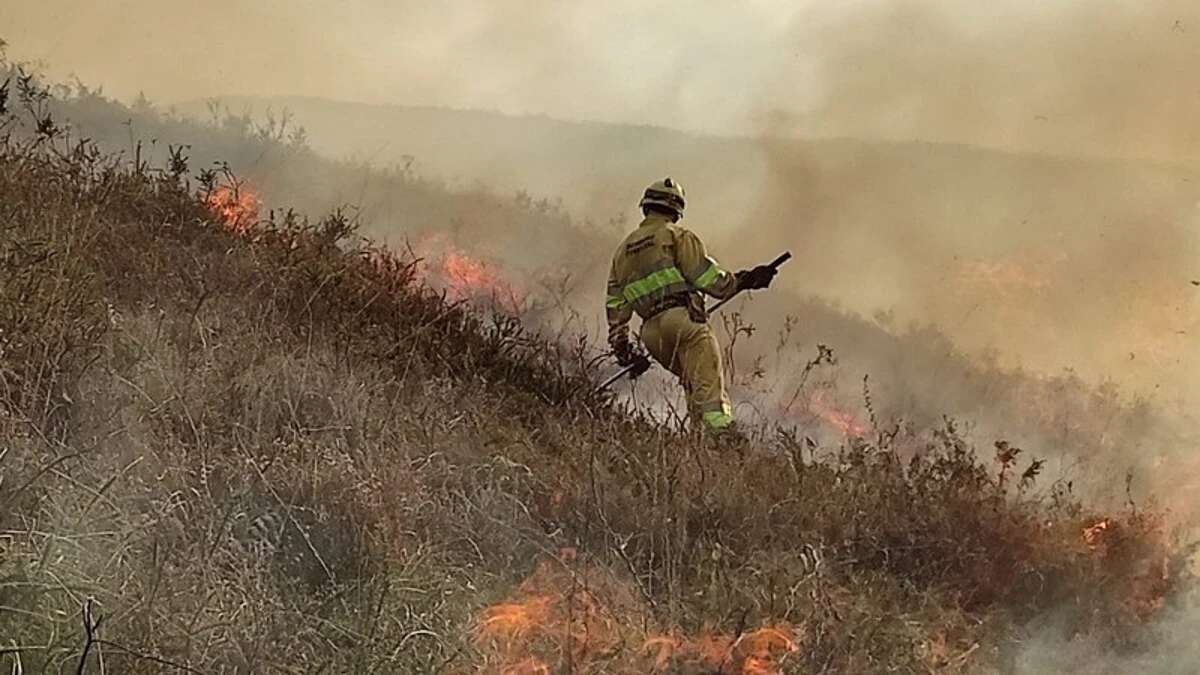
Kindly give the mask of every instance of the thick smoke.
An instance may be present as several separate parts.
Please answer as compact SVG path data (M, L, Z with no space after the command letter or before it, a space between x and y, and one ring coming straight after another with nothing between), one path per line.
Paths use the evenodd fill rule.
M1196 159L1200 153L1200 132L1194 130L1200 107L1192 74L1200 56L1200 8L1185 0L1044 3L1028 0L964 3L957 0L756 2L668 7L632 0L594 4L539 1L441 3L371 0L353 3L232 0L180 4L139 0L86 4L62 0L0 6L0 25L16 57L44 59L58 75L73 73L127 99L143 90L158 102L243 94L294 94L379 103L435 105L675 127L719 133L771 133L944 141L1039 152L1147 157L1169 160Z
M1200 136L1192 123L1200 109L1195 86L1189 75L1200 57L1196 34L1200 29L1200 6L1181 0L1155 0L1150 2L966 3L945 1L840 3L815 6L794 19L790 28L824 91L806 108L779 104L780 113L763 115L774 130L787 129L807 133L861 136L865 130L892 139L922 138L1039 152L1193 160L1200 154Z
M932 323L970 353L994 352L1002 363L1049 372L1071 367L1095 384L1111 377L1126 390L1187 411L1200 401L1200 290L1189 283L1199 275L1197 130L1200 105L1189 67L1199 61L1200 8L1179 0L1095 4L1003 1L978 5L945 0L770 3L671 12L647 3L479 3L367 2L346 6L315 2L276 4L231 0L182 6L135 0L84 7L63 1L5 5L0 14L13 58L41 58L59 75L72 72L129 99L142 90L158 102L244 94L305 94L337 99L475 108L707 130L741 136L716 139L653 128L558 124L542 117L504 118L436 109L338 106L309 99L288 99L318 151L390 164L415 157L418 169L458 181L560 199L577 218L628 227L637 191L648 181L671 172L691 189L688 224L704 234L718 256L734 267L770 257L785 247L798 255L780 285L831 300L892 330ZM607 251L590 252L587 259L545 262L585 270L602 267ZM397 224L368 204L364 212L385 236ZM864 344L835 343L850 360Z

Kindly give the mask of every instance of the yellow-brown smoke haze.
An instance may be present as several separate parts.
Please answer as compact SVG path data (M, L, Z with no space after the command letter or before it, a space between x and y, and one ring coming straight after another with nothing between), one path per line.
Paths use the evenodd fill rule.
M437 105L666 126L720 133L794 132L808 135L948 141L1012 149L1178 159L1200 159L1200 86L1193 75L1200 59L1200 6L1186 0L1059 1L1011 0L977 3L946 0L755 1L734 3L661 3L627 0L599 3L516 0L442 3L425 0L214 0L204 3L146 0L6 2L0 6L0 25L15 57L44 60L54 75L74 74L127 100L141 90L159 102L229 95L309 95L366 102Z
M122 0L102 2L0 2L0 30L14 58L41 60L55 78L73 74L127 101L143 90L152 100L170 102L231 95L300 95L378 103L444 106L668 127L743 137L727 154L705 157L703 169L673 145L623 166L620 147L579 147L574 165L466 156L446 169L460 176L562 198L599 219L630 211L631 194L659 173L679 172L694 192L690 219L736 265L787 247L801 254L788 282L867 314L894 309L899 320L933 321L969 350L998 349L1007 359L1047 370L1068 366L1191 405L1200 401L1200 291L1188 282L1200 276L1200 181L1200 59L1200 4L1179 0L1084 2L890 0L712 3L490 1L486 2L217 0L205 3ZM887 155L792 144L789 137L938 142L1052 156L1045 161L986 160L943 148L936 161L922 163L918 145ZM1077 161L1062 173L1053 157L1090 158L1095 175ZM329 143L329 151L362 151L352 144ZM545 150L529 144L530 158Z

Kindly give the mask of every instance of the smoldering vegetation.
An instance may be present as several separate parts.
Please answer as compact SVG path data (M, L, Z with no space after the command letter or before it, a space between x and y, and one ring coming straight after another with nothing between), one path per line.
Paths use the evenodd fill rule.
M18 76L7 86L0 162L0 254L10 272L0 285L2 344L0 527L7 542L0 563L0 658L19 671L160 672L164 668L205 672L779 673L896 670L915 672L1010 671L1020 663L1022 642L1033 634L1089 641L1111 654L1145 654L1161 643L1154 619L1178 606L1188 585L1186 555L1157 510L1134 498L1115 510L1088 507L1065 485L1039 477L1041 463L1009 442L977 450L951 419L927 428L878 428L841 443L817 444L784 425L737 454L722 454L589 390L598 373L588 343L540 337L511 315L472 308L422 283L419 260L359 239L344 213L317 220L224 197L237 176L193 168L189 154L172 149L165 164L146 163L136 148L117 158L80 139L53 114L57 103L32 80ZM254 132L239 128L204 134L253 147ZM306 162L304 149L261 138L258 146ZM553 211L519 201L504 207L535 218ZM318 163L334 184L345 165ZM417 180L408 190L436 192Z

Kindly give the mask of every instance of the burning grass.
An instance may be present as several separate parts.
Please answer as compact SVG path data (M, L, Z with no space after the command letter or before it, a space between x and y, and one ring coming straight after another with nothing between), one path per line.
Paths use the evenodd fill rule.
M513 315L519 315L526 305L526 294L494 263L471 254L450 242L443 235L429 235L419 238L413 253L420 257L421 263L418 267L418 279L431 287L445 291L450 301L471 301L487 305Z
M246 234L260 221L261 200L244 181L232 181L228 184L215 186L204 198L204 203L213 213L215 217L235 234Z
M707 673L713 675L779 675L787 658L798 650L793 629L783 625L726 633L708 629L687 637L676 626L654 632L630 622L631 617L652 617L644 599L639 598L634 585L581 560L573 549L565 549L559 556L539 563L531 575L519 585L512 598L484 609L474 630L485 672L509 673Z
M43 122L18 134L9 117L0 151L0 256L10 273L0 277L0 637L0 664L23 672L70 670L84 654L78 607L90 596L105 619L83 671L160 672L165 666L201 672L629 673L958 672L1004 667L1036 621L1053 613L1062 640L1087 635L1114 651L1152 648L1154 619L1173 603L1187 580L1177 547L1153 510L1132 506L1114 513L1091 513L1060 483L1038 492L1038 465L1008 444L982 459L955 424L880 432L874 416L842 442L819 448L784 428L737 453L720 453L591 394L587 345L546 341L509 316L481 312L421 283L420 261L353 239L353 224L339 213L314 224L293 216L214 208L212 175L191 184L183 156L165 172L117 162L61 137ZM37 93L16 96L37 113Z

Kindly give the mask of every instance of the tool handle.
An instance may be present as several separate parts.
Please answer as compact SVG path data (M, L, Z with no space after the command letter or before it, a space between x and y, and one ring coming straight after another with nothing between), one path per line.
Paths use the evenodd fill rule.
M769 266L776 269L789 260L792 256L791 251L785 251L772 261ZM733 299L743 291L739 290L736 294L715 303L706 309L706 313L711 314L722 307Z

